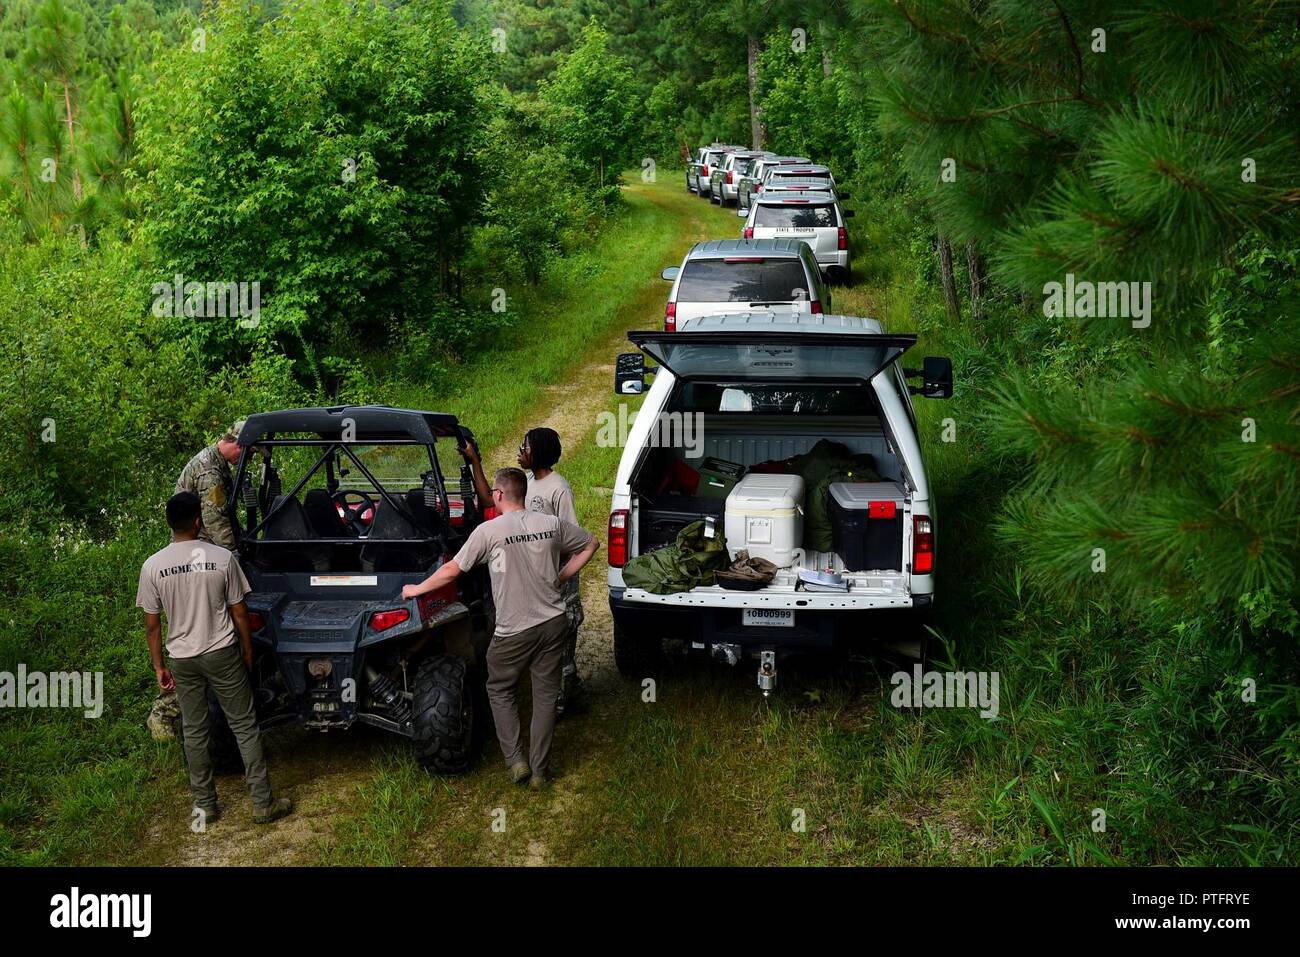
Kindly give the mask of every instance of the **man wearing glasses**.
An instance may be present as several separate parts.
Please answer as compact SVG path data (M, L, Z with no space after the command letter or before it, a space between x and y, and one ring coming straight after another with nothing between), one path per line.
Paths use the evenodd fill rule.
M547 783L568 620L562 589L594 555L600 544L594 536L569 521L525 507L529 480L519 468L498 469L489 494L500 516L475 527L456 556L421 583L403 587L403 598L410 599L439 589L479 564L488 563L496 612L496 630L487 653L487 690L500 745L513 781L539 790ZM531 673L533 708L528 755L524 754L516 698L518 685L525 669Z

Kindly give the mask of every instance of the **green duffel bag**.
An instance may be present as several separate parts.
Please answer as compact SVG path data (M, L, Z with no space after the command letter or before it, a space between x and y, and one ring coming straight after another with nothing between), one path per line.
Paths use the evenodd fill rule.
M719 528L711 538L705 535L705 521L698 520L683 527L673 543L655 551L637 556L626 563L623 570L624 583L628 587L643 589L654 594L670 594L714 584L716 571L729 567L729 561L725 538Z

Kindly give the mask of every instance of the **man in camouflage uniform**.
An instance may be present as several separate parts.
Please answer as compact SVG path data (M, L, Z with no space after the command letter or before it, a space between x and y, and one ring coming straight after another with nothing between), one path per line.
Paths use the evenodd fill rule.
M224 511L233 493L233 477L230 466L239 459L238 435L244 423L242 419L237 421L213 444L203 449L190 460L180 474L174 491L178 493L184 491L192 492L200 498L202 511L202 529L199 538L233 551L235 547L234 531Z

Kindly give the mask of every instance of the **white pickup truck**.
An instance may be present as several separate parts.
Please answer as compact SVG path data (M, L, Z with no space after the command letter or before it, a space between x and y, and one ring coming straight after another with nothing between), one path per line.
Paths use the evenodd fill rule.
M952 394L951 362L928 356L922 370L903 369L898 361L917 336L887 333L875 319L842 316L751 312L703 317L676 332L633 332L628 337L642 352L619 356L614 385L620 395L645 393L644 403L633 422L616 476L608 529L609 599L613 616L615 664L626 677L653 675L661 660L664 639L673 638L734 663L749 653L759 656L759 684L766 694L775 687L777 653L915 639L914 620L933 603L935 592L935 517L911 397L946 398ZM710 529L730 528L733 500L670 489L672 476L696 471L712 458L744 472L768 474L772 465L809 453L822 439L870 463L881 486L893 489L889 502L862 502L862 518L881 516L873 550L848 561L840 553L797 548L769 585L753 591L731 590L716 584L663 594L626 585L623 568L637 556L671 542L680 528L702 518ZM837 575L842 590L821 590L806 583L811 571ZM692 420L692 442L670 442L674 421ZM766 529L779 538L782 518L764 518ZM646 391L646 354L659 365ZM745 547L727 532L729 551ZM782 512L804 512L804 502Z

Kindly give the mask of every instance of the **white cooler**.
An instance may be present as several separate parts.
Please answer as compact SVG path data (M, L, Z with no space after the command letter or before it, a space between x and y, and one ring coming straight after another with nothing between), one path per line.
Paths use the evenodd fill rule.
M793 565L795 551L800 548L803 535L803 505L805 493L805 480L799 475L750 474L743 477L727 496L725 510L725 534L730 555L734 558L738 551L746 549L751 557L762 557L783 568Z

